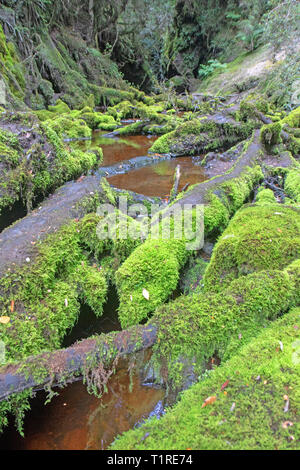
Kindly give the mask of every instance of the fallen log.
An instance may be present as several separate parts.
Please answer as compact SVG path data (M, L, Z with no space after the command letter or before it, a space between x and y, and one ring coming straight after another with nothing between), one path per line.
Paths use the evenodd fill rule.
M114 332L86 339L76 343L71 347L29 357L21 363L7 365L0 369L0 401L8 398L10 395L18 393L30 388L39 389L49 386L61 386L74 381L83 376L86 371L99 367L108 368L117 358L129 356L140 351L146 350L154 345L157 339L157 326L149 325L140 325L118 332ZM43 374L41 374L41 366L43 369ZM37 368L39 372L36 374Z

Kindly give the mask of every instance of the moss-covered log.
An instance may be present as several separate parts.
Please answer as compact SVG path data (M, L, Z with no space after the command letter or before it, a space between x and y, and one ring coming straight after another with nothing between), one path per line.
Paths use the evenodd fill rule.
M72 347L55 351L51 353L45 353L35 356L29 357L23 362L11 364L0 369L0 401L7 399L10 396L31 388L40 388L49 386L62 385L70 383L78 377L83 377L93 368L97 369L101 366L108 369L115 360L152 347L156 340L157 330L156 326L148 325L135 327L119 332L114 332L102 335L98 337L92 337L77 343Z

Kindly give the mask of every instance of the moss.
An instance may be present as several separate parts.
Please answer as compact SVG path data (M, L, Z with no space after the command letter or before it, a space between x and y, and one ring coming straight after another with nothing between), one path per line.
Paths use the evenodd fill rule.
M290 114L283 119L282 120L282 124L287 124L289 127L294 128L300 128L300 107L299 107L295 109L291 112Z
M114 118L113 116L108 115L97 112L84 112L84 109L80 114L80 118L84 120L89 128L94 130L95 129L100 129L109 131L113 131L117 127L117 123Z
M113 190L108 182L106 178L102 177L101 180L100 185L109 203L110 203L115 206L116 204L116 196Z
M291 169L287 174L284 185L284 189L287 194L294 199L298 203L300 203L300 169Z
M206 152L219 149L233 145L241 140L250 136L253 129L252 123L242 124L239 125L229 122L220 123L209 118L203 118L201 119L194 119L180 125L173 131L163 136L156 140L150 149L150 151L158 153L169 153L181 155L194 154L201 152Z
M56 103L55 105L50 105L48 106L48 110L51 112L59 115L67 113L67 114L71 112L71 110L67 104L63 101L60 98Z
M24 100L26 83L25 78L25 69L19 58L13 43L7 42L5 35L3 31L2 25L0 23L0 72L7 86L8 99L17 102Z
M127 91L119 90L107 87L99 87L100 100L98 104L102 104L106 106L108 105L112 105L113 106L123 101L130 101L130 102L134 100L134 93Z
M298 413L300 399L299 352L299 325L300 312L299 307L273 323L228 361L216 369L182 394L180 402L167 412L159 421L155 418L147 421L140 427L126 433L115 440L111 447L112 450L152 449L233 450L273 450L298 449L300 435ZM203 407L204 400L212 396L217 400L212 404ZM227 384L226 388L222 390L222 384ZM285 395L289 401L286 413L287 401Z
M52 350L59 348L66 333L75 323L78 317L80 309L79 300L86 302L94 311L97 315L101 315L103 303L106 301L107 285L103 271L99 265L90 265L85 251L84 237L86 233L84 229L90 216L86 216L81 222L72 222L47 238L36 247L37 252L34 259L27 265L19 268L14 272L8 271L0 281L0 312L4 315L9 315L11 321L6 325L0 325L1 340L6 344L7 360L15 361L39 352L45 349ZM11 312L11 304L14 300L14 308Z
M71 276L71 281L76 282L79 293L80 299L89 306L94 312L97 316L101 316L103 312L103 304L105 303L107 294L107 285L105 277L100 267L96 265L90 266L85 262L83 261L74 271Z
M256 199L256 204L262 205L269 204L274 204L277 202L275 197L273 191L269 189L260 188L260 189L258 192Z
M186 249L186 243L185 239L179 240L153 239L149 238L139 247L130 256L116 273L116 278L120 302L119 317L123 327L135 324L145 318L158 306L165 301L176 288L178 282L180 269L192 252ZM245 169L239 176L229 181L216 186L215 190L218 196L211 191L207 196L207 201L204 208L204 230L206 236L223 230L228 223L230 216L240 207L251 192L253 187L263 176L259 167ZM150 294L149 301L143 297L143 289L147 290Z
M239 175L220 184L217 184L215 188L211 189L206 196L206 202L204 210L205 235L208 236L208 235L222 232L227 225L231 216L236 212L249 197L254 187L259 181L263 179L263 174L259 166L255 166L253 167L246 167Z
M184 271L180 277L180 285L181 289L185 295L190 294L194 292L200 292L203 286L202 282L203 276L208 265L208 261L200 257L195 259L191 257L184 270Z
M78 119L67 116L58 116L53 119L48 120L43 122L43 125L54 131L56 134L62 138L76 139L81 138L91 138L92 133L90 128L87 125L83 119Z
M276 123L269 124L262 126L260 135L261 141L267 148L281 142L280 133L281 135L282 126L280 122L274 122Z
M179 278L179 270L183 265L187 257L187 253L184 240L156 240L148 239L144 244L137 248L118 270L116 274L116 283L120 300L119 315L120 322L123 328L139 323L142 320L159 305L166 300L176 288ZM149 299L145 298L143 294L143 288L149 292Z
M215 246L211 260L204 277L205 291L218 291L226 287L235 278L257 271L268 269L282 269L299 256L300 252L300 213L291 208L268 202L263 205L246 206L238 211Z

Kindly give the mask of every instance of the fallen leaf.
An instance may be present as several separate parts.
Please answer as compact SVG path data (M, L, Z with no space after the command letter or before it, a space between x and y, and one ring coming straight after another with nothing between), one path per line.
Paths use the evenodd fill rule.
M10 317L6 316L1 316L0 319L0 323L5 324L9 323L10 321Z
M234 401L230 409L230 412L233 412L235 408L236 404Z
M202 408L208 405L213 404L216 400L216 396L212 396L208 397L206 400L205 398L203 405L202 403Z
M150 296L148 291L144 288L142 292L143 295L146 300L149 300Z
M228 385L229 384L229 380L227 380L227 381L223 383L221 387L221 391L225 389Z
M283 351L283 344L280 340L279 342L281 351Z
M10 306L10 310L12 314L14 312L14 308L15 302L16 301L12 300Z
M66 297L64 304L65 302L65 306L68 307L68 300Z
M286 421L282 423L282 428L286 429L291 426L293 426L293 422L289 421Z

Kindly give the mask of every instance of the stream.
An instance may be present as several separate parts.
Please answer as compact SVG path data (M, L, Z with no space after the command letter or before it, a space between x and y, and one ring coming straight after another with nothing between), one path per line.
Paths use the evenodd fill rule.
M12 421L0 439L0 449L57 450L106 449L117 435L137 425L157 409L161 409L166 391L153 385L143 385L140 375L140 369L136 368L130 380L127 363L125 362L112 377L108 384L108 390L101 399L89 394L81 381L75 382L60 390L58 396L54 396L51 402L45 406L46 393L40 390L31 401L31 411L27 413L24 423L24 439L19 435ZM181 157L157 162L128 172L108 177L109 183L117 188L129 190L148 196L168 197L172 188L174 172L177 165L181 166L181 177L179 191L187 184L191 185L203 181L207 178L202 167L193 163L192 157ZM81 149L87 150L102 146L104 158L101 167L114 165L139 156L145 156L157 137L140 135L123 138L111 138L103 137L103 133L95 131L92 140L77 142ZM81 312L77 323L65 338L62 347L68 347L78 340L93 335L121 329L117 315L118 300L116 290L110 289L109 298L102 317L97 318L86 305L82 305ZM13 221L25 215L18 205L8 221Z

